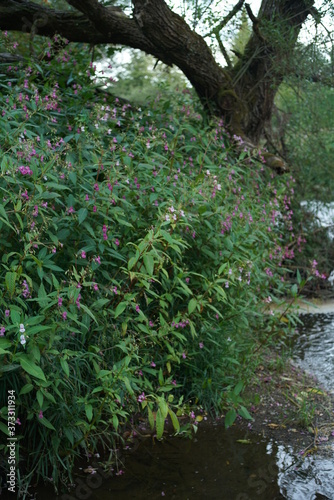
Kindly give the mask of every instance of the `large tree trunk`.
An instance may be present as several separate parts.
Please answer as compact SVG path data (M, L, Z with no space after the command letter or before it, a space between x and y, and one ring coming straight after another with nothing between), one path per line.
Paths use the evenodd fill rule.
M132 19L114 8L106 8L96 0L67 0L77 11L60 12L25 0L0 0L0 29L5 30L31 31L38 35L51 36L57 33L65 37L70 41L79 41L94 44L120 44L139 49L155 56L168 65L176 64L192 84L206 109L211 113L221 116L234 133L248 138L255 143L259 142L270 119L276 92L287 70L287 59L295 44L301 27L314 3L314 0L263 0L258 18L254 18L250 9L246 4L248 12L253 22L253 33L246 47L243 55L234 67L222 68L215 60L210 49L202 37L193 31L182 18L169 9L164 0L133 0L134 7ZM244 3L239 0L238 7Z

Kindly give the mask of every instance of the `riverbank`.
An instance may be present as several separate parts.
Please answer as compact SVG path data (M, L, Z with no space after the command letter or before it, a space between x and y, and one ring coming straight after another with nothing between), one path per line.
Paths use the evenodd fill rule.
M313 452L322 452L329 446L334 447L334 394L330 393L320 386L315 377L307 373L297 366L290 360L283 360L278 354L270 353L264 358L263 362L257 369L254 381L247 389L246 397L251 401L259 401L251 405L250 412L254 420L250 422L243 419L238 420L235 425L243 429L245 440L252 440L253 435L260 435L264 438L272 439L280 443L292 446L303 455Z

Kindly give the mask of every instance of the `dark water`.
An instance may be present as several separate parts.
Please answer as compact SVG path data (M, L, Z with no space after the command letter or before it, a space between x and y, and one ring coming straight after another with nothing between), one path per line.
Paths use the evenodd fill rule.
M250 444L243 444L237 443L237 439L244 437L232 430L225 431L222 425L202 427L195 439L191 440L172 439L161 443L157 442L147 441L133 454L129 455L126 460L126 472L124 476L103 485L91 498L95 499L159 499L164 497L170 499L230 499L240 500L265 498L276 499L285 498L280 494L277 479L278 468L274 458L276 447L267 452L267 443L254 438Z
M334 479L333 456L329 458L310 457L302 460L298 454L297 450L262 439L250 432L242 434L233 428L226 431L221 423L202 427L193 441L174 438L161 442L143 441L134 452L129 451L125 459L126 467L124 475L105 480L99 474L82 476L71 494L58 497L62 500L86 499L97 500L151 500L162 498L184 500L271 500L286 499L297 500L334 499ZM238 443L239 438L250 440L249 444ZM43 495L39 498L53 498Z
M76 486L71 493L57 497L49 491L39 490L36 499L85 500L152 500L160 498L183 500L271 500L280 499L297 500L334 499L334 448L329 448L325 456L311 456L301 459L300 451L288 446L262 439L250 431L241 431L233 428L225 430L222 421L209 425L200 425L198 432L193 440L170 438L162 442L158 442L148 439L124 452L124 474L107 478L100 471L93 475L82 472L76 479ZM304 315L305 326L301 328L295 346L295 361L305 369L312 372L328 390L334 390L334 314ZM250 440L249 444L239 443L239 439ZM328 418L334 422L334 414Z

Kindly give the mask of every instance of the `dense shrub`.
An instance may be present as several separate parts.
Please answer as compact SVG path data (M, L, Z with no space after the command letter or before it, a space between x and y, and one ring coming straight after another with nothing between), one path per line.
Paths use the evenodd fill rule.
M0 205L0 311L1 401L5 401L8 388L16 391L17 433L28 472L26 482L35 474L53 478L54 484L64 481L80 448L95 450L100 443L111 445L134 413L143 413L160 438L168 415L176 432L182 432L177 416L186 412L195 428L195 404L217 411L227 410L226 425L232 424L237 414L250 418L240 395L256 364L261 345L267 345L287 327L288 319L270 307L288 293L283 262L293 256L290 202L293 180L275 177L263 164L259 155L253 158L242 148L241 139L228 136L221 122L204 126L197 103L188 90L170 95L166 91L141 110L123 104L105 92L97 92L93 68L85 69L85 60L74 63L80 56L68 46L54 54L48 45L39 61L15 67L3 65L0 83L2 89ZM6 434L6 406L2 407L0 429Z

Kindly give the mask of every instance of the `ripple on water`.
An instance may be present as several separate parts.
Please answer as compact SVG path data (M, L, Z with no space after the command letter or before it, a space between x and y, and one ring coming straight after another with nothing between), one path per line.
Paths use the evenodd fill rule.
M307 371L315 375L320 383L329 391L334 391L334 379L333 375L334 371L334 313L330 314L307 314L302 317L304 324L300 329L300 333L295 341L294 352L294 358L301 367Z

